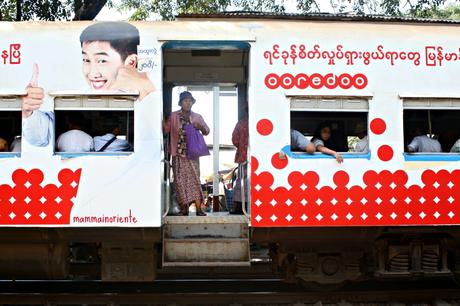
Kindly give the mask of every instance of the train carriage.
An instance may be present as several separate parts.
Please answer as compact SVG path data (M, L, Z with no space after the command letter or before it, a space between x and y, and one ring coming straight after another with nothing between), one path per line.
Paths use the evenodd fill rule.
M134 90L103 88L102 83L91 83L85 73L80 35L92 22L50 23L39 22L1 23L0 136L11 143L20 139L21 151L0 153L0 174L1 274L5 279L28 278L55 279L89 277L112 281L147 281L155 279L158 268L181 267L251 266L250 243L268 247L275 271L288 281L331 283L372 278L451 277L460 274L459 234L460 154L450 151L459 137L460 96L456 88L460 47L456 44L457 22L376 17L354 17L339 15L275 15L243 14L185 15L176 21L131 23L138 29L137 69L156 88L147 94ZM211 173L214 207L207 217L173 216L170 158L161 122L177 107L177 93L185 88L199 98L196 105L211 124L212 135L206 138L212 156L201 159L202 173ZM249 111L248 185L243 185L244 215L231 215L219 206L219 174L235 153L228 136L246 107ZM100 135L116 124L133 149L125 152L60 152L55 142L75 117L83 118L92 136ZM314 136L317 125L328 122L343 164L328 154L299 152L291 147L290 129L298 130L307 138ZM22 100L31 75L45 91L44 103L35 113L41 116L38 120L21 115ZM417 133L438 141L442 152L407 152L407 146ZM352 152L358 138L358 128L368 136L368 151Z

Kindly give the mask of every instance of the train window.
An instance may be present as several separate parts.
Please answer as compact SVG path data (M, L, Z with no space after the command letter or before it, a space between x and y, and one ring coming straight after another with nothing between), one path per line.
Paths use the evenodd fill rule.
M56 96L55 101L55 133L56 137L55 150L57 154L66 156L71 155L91 154L102 155L120 155L129 154L134 151L134 105L135 97L125 96L74 96L69 95L65 96Z
M404 143L406 152L418 154L431 154L460 153L460 142L456 141L460 139L460 127L458 127L458 122L460 118L460 99L436 98L415 98L411 99L404 99L403 103L404 109Z
M21 127L22 123L21 106L21 100L19 96L15 94L9 94L0 92L0 126L2 127L0 130L0 157L7 157L19 155L21 151Z
M368 156L369 146L367 135L368 100L364 98L323 98L319 97L309 98L296 98L290 100L291 117L291 133L297 133L292 130L298 131L310 140L319 134L319 130L325 125L329 126L331 130L331 135L325 144L328 148L338 152L349 152L344 157L359 157ZM301 152L305 149L296 147L295 144L291 144L291 151L296 151ZM315 157L325 156L318 152Z

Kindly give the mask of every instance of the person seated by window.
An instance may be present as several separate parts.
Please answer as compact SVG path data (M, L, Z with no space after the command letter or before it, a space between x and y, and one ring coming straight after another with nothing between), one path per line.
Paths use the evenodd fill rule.
M0 139L0 152L8 152L8 143L5 139L1 138Z
M450 153L460 153L460 139L458 139L454 144L450 150Z
M291 150L294 151L301 151L306 152L311 154L315 152L315 148L314 144L309 141L303 134L296 130L292 129L290 130L291 144Z
M364 153L368 153L369 149L369 142L367 132L367 130L364 122L358 122L356 125L355 129L355 133L359 140L355 145L354 150L352 151L357 152Z
M94 143L93 139L90 135L83 131L83 127L85 126L85 120L82 114L76 113L69 117L69 130L59 136L56 143L57 151L60 152L87 152L94 151Z
M129 151L133 151L133 148L130 143L126 140L117 138L121 131L119 127L115 125L112 129L111 133L108 133L102 136L98 136L94 137L94 147L96 152L116 152Z
M331 149L334 145L331 140L332 132L332 128L330 124L325 122L319 124L311 141L315 147L317 151L330 155L334 156L338 163L342 163L343 159L341 155L335 151Z
M437 139L430 138L427 134L421 127L417 127L414 132L415 137L413 138L411 142L407 147L408 152L412 153L417 152L431 152L435 153L438 152L442 152L441 145Z
M17 136L12 142L10 146L10 151L13 152L21 152L21 146L22 148L21 141L22 137L21 136Z

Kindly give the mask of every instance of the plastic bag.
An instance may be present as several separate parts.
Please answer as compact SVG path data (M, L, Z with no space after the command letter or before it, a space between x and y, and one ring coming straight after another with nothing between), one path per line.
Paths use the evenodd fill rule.
M202 156L210 155L208 148L206 144L203 136L200 131L195 128L192 124L186 124L187 146L187 158L191 160L198 158Z

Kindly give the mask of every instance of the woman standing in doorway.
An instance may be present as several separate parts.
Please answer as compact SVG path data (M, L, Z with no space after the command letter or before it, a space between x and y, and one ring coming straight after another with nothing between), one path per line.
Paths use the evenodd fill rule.
M210 131L207 125L201 115L191 111L192 106L196 101L190 92L186 91L180 93L178 105L182 108L178 111L172 112L169 118L164 124L164 133L170 133L170 145L169 149L172 157L172 164L175 190L180 209L179 215L186 216L189 214L189 207L190 203L194 202L196 206L196 216L207 216L200 207L203 200L203 195L201 190L200 173L199 158L191 159L187 159L187 141L186 128L187 124L191 124L204 135L208 135Z

